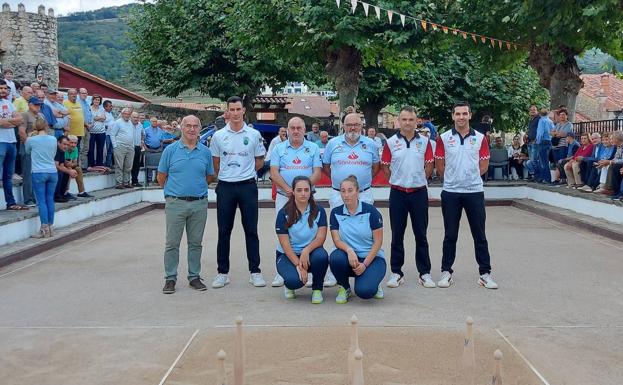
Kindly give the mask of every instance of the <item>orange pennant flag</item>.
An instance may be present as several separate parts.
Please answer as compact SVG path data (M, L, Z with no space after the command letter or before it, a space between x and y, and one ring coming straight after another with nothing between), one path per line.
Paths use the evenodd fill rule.
M452 32L454 35L457 35L458 31L455 29L453 29Z
M462 31L462 35L464 39L467 39L467 33L463 32Z
M492 47L495 48L495 40L492 38L490 38L490 42Z
M485 36L481 36L481 42L484 43L486 42L486 37Z
M472 38L473 39L476 44L477 42L476 35L475 34L471 34Z
M425 20L422 20L421 22L422 28L425 30L423 31L427 31L427 24Z
M436 30L438 29L438 25L433 23L431 23L433 28L433 30L437 31Z
M506 42L506 46L509 51L511 48L511 44L508 42Z
M442 28L443 32L447 34L448 32L448 27L442 26Z

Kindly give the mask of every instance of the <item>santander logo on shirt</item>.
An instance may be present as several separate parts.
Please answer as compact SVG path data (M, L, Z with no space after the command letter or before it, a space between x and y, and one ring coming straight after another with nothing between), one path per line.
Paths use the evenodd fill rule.
M293 159L292 163L297 165L301 164L302 161L297 157L294 159Z
M359 158L357 154L355 152L351 152L351 153L352 154L348 155L348 159L355 160Z

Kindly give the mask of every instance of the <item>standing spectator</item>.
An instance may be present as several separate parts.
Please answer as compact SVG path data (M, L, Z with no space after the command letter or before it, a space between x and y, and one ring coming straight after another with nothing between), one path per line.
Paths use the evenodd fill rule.
M312 186L316 184L320 179L322 166L319 149L317 145L305 139L305 123L300 117L293 117L288 123L288 139L276 145L271 154L270 163L271 179L277 187L277 193L275 201L276 216L293 194L292 182L296 176L304 176L308 178ZM272 287L281 287L284 283L283 278L277 273L272 283Z
M65 153L65 166L69 169L76 171L76 176L74 177L67 178L67 183L62 188L63 196L71 200L78 199L69 192L69 190L71 179L75 179L78 192L77 197L84 198L91 198L93 196L86 192L84 184L83 171L78 162L79 156L79 151L77 147L78 139L75 135L68 135L67 151Z
M179 138L176 134L171 125L167 124L167 122L163 120L162 129L162 142L163 148L165 148L172 143L174 143Z
M564 169L566 175L568 188L575 188L582 187L584 184L580 175L580 165L584 157L590 157L593 150L593 146L589 139L588 134L581 134L580 147L569 161L565 164Z
M145 144L147 151L156 152L162 151L163 132L158 125L158 120L153 116L150 120L150 125L144 130L145 136Z
M131 115L131 121L134 126L133 140L134 148L133 161L131 173L132 187L141 187L141 185L138 181L138 176L142 160L142 156L145 144L144 143L144 132L139 113L133 112Z
M380 137L377 136L377 132L375 128L371 127L367 129L367 137L371 139L375 144L378 152L380 153L382 150L384 145Z
M9 89L9 95L7 96L7 100L11 102L12 102L16 99L18 95L15 84L13 80L14 72L10 69L5 69L3 72L3 77L5 82Z
M105 113L105 121L104 121L106 129L106 155L105 166L107 173L112 166L113 160L113 151L112 142L110 138L110 134L115 120L112 111L113 106L111 100L107 100L103 102L103 106Z
M41 85L37 82L32 82L34 83L31 83L30 87L31 87L33 92L37 91L41 89Z
M320 131L320 140L316 142L316 143L321 150L323 150L327 145L329 140L329 136L328 132L323 130L324 131Z
M69 134L74 135L78 137L78 147L88 145L88 143L84 143L85 129L85 123L84 116L82 109L81 103L77 101L77 97L78 93L75 88L70 88L67 92L68 99L63 101L63 104L67 109L69 113Z
M55 211L54 200L55 191L58 178L57 172L54 160L57 148L57 142L55 138L47 134L47 126L39 125L34 128L35 135L28 138L25 145L25 152L32 158L32 180L37 202L39 217L41 224L39 231L34 237L37 238L50 237L53 235L54 211Z
M438 131L436 127L432 122L431 116L427 114L422 117L422 127L427 128L428 128L430 133L430 137L429 139L434 143L436 140L438 133Z
M359 114L352 112L344 116L344 133L330 140L323 154L323 171L330 177L333 191L329 200L330 210L343 204L340 186L343 180L353 174L357 179L357 184L360 188L358 199L372 205L374 201L371 188L373 179L380 169L380 161L379 154L373 141L367 137L362 135L362 122ZM334 286L337 281L329 268L323 284L328 287Z
M40 107L40 112L44 117L47 124L47 128L50 130L49 134L52 135L54 134L54 126L56 123L56 118L52 109L49 105L45 103L47 94L42 90L40 90L35 93L35 95L42 103Z
M69 198L65 196L66 187L69 182L69 178L76 178L78 174L76 171L66 166L65 161L65 154L69 147L68 144L68 137L62 136L57 139L57 149L55 159L55 164L57 171L58 180L55 191L54 201L58 203L64 203L69 201Z
M201 281L200 273L201 269L202 240L206 223L208 203L208 184L213 180L214 173L212 157L209 149L199 142L199 133L201 129L201 121L196 117L191 115L183 118L182 123L182 137L180 141L168 147L163 153L159 163L157 179L160 186L164 188L166 202L165 206L166 222L166 238L164 256L165 284L163 294L172 294L175 290L179 257L179 249L182 236L185 228L187 236L188 279L190 287L199 291L205 291L206 287Z
M419 135L415 130L417 123L417 116L415 108L411 106L404 106L399 113L400 127L400 132L389 138L383 150L382 161L382 168L390 184L389 211L392 234L390 266L392 273L387 282L388 287L396 288L404 283L404 274L402 270L404 263L404 236L409 215L416 243L415 256L416 265L419 273L419 283L425 287L432 288L436 286L430 274L431 266L427 237L428 217L428 201L427 180L431 177L434 164L433 150L428 137Z
M380 284L385 275L386 265L383 248L381 248L383 240L383 221L380 213L373 205L363 202L359 198L360 187L355 176L351 175L340 183L340 187L343 203L332 210L330 216L330 225L331 235L336 248L332 251L329 259L331 268L334 272L340 287L335 301L339 304L346 304L351 296L350 277L355 277L354 291L361 299L382 299L384 294Z
M134 124L130 121L131 111L129 108L124 108L121 113L121 118L115 121L111 130L111 135L110 135L114 153L115 167L116 189L131 188L131 173L134 150Z
M529 120L527 133L528 137L529 155L535 171L534 175L534 179L537 180L540 173L536 172L539 168L538 167L539 163L538 156L538 149L536 144L536 140L538 125L540 117L537 107L535 105L531 105L529 109Z
M22 123L19 127L20 147L20 153L22 168L22 191L24 204L31 207L35 207L35 203L32 185L32 171L31 156L25 150L25 145L27 138L39 128L48 128L44 116L39 112L43 101L33 95L28 101L28 110L22 114Z
M257 232L258 216L258 191L256 181L256 172L263 167L265 152L261 135L258 131L247 126L243 119L245 112L241 98L235 96L228 98L227 105L230 121L224 128L215 132L211 142L211 148L214 164L214 170L218 180L216 191L217 195L217 218L218 232L217 257L218 273L212 283L212 288L222 288L230 282L228 275L230 267L230 241L237 208L240 208L243 228L245 234L247 257L250 274L249 282L256 287L262 287L266 285L260 269L259 237Z
M573 127L572 123L568 119L568 112L566 108L562 108L557 111L557 116L558 120L555 127L551 132L552 140L552 150L554 162L558 164L558 161L566 157L567 149L567 143L566 139L569 133L573 133Z
M17 154L16 147L17 139L15 133L15 128L22 124L22 115L17 112L11 102L7 98L9 95L9 89L5 81L0 79L0 172L2 176L2 181L3 189L7 210L28 210L28 207L17 204L14 197L12 179L15 168L15 163Z
M317 123L313 123L312 126L311 131L306 134L306 139L311 142L314 143L320 139L319 130L320 132L319 124Z
M104 172L104 149L106 141L106 118L105 111L102 106L102 97L98 94L94 94L92 97L90 106L88 107L92 117L92 123L89 129L90 134L88 151L87 155L88 159L88 166L87 171L91 171Z
M57 138L64 135L68 135L69 125L69 113L66 107L62 103L57 100L63 96L57 91L49 88L46 99L44 100L44 104L48 105L51 109L54 116L57 122L53 125L54 135Z
M79 160L80 164L84 169L88 169L88 154L90 147L90 131L93 125L94 121L90 106L87 100L88 96L88 91L84 88L79 88L79 101L82 109L84 121L84 137L79 146Z
M553 130L554 126L553 122L548 116L549 111L545 108L540 109L540 118L537 127L537 134L535 139L535 143L537 147L537 165L538 163L536 182L544 183L548 183L552 182L549 164L549 152L551 148L551 136L550 132Z
M483 182L481 176L487 171L490 155L488 143L484 135L470 128L471 111L468 102L457 103L453 108L452 118L455 126L438 137L435 156L437 170L443 177L443 187L441 195L442 212L445 233L443 242L442 273L437 285L442 288L448 288L453 282L452 276L453 272L452 268L456 255L456 245L462 211L465 210L474 242L476 260L478 264L480 277L477 284L489 289L497 289L498 285L490 275L491 270L489 249L485 231L486 215Z
M269 145L268 150L266 153L263 167L258 171L258 179L262 178L270 169L270 164L272 152L276 145L283 142L287 140L287 131L286 127L280 127L278 131L278 135L275 136L271 141Z
M15 108L17 112L22 113L26 112L28 109L28 101L34 94L33 90L32 88L28 86L24 86L21 90L20 92L21 96L15 99L13 103Z

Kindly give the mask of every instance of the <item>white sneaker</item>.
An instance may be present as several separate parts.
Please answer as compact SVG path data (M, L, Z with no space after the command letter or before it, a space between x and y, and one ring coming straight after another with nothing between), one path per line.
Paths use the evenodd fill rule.
M313 277L312 273L308 273L308 278L307 282L305 286L309 288L311 288L313 283Z
M285 299L291 300L289 299L295 299L296 297L295 290L288 289L287 286L284 291L284 295Z
M478 284L488 289L498 289L498 285L493 279L490 274L484 274L482 275L481 275L478 281Z
M255 287L265 287L266 283L261 273L252 273L250 274L249 283L251 284Z
M227 274L222 274L218 273L215 277L212 282L212 288L221 288L230 283L230 280Z
M403 277L396 273L392 273L386 283L386 286L392 288L396 288L403 284L405 281L404 277Z
M336 285L337 284L337 280L336 279L331 271L332 270L327 270L323 284L324 287L332 287Z
M437 284L438 287L443 288L447 288L451 286L453 282L452 275L451 273L447 271L443 271L441 275L440 279Z
M272 287L280 287L284 285L284 280L282 276L279 276L281 275L277 273L274 278L271 284Z
M423 274L419 279L419 283L423 286L427 288L434 288L437 286L436 285L432 278L430 274Z
M587 192L591 192L593 191L591 187L587 185L585 185L577 189L580 191Z

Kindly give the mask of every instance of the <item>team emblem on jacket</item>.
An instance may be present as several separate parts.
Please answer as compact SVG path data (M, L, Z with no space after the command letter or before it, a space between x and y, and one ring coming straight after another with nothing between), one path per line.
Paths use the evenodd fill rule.
M249 139L246 135L243 140L244 145L248 145L249 143Z

